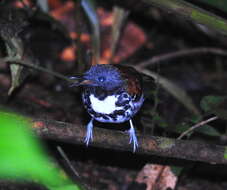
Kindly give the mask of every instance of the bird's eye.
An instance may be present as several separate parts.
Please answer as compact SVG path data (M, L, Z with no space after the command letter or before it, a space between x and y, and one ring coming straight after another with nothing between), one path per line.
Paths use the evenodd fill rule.
M98 77L98 81L101 82L103 82L107 79L104 77Z

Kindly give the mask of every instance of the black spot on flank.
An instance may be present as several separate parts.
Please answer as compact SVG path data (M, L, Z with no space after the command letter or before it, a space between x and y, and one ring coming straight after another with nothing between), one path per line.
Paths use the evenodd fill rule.
M89 98L85 99L87 100L87 103L90 107L91 103L91 102Z
M129 95L127 93L124 93L122 94L123 98L127 99L125 98L129 98Z
M118 101L114 104L117 106L123 106L129 103L130 99L127 93L123 93L118 97Z
M87 91L83 94L82 98L85 105L87 105L87 107L91 105L91 103L89 97L89 93L88 95Z
M113 114L109 114L109 118L110 116L115 122L117 119L117 115Z
M123 109L127 110L131 108L131 106L129 105L127 105L123 107L125 108Z
M115 104L115 105L120 107L125 105L128 104L129 104L129 100L121 101L118 100Z
M95 115L97 113L92 109L90 109L88 110L90 114Z
M107 115L103 114L102 113L101 117L106 120L109 120L109 117Z
M123 115L124 117L125 113L125 110L115 110L113 114L116 115Z
M94 112L93 116L94 114L94 117L99 118L97 117L102 117L102 114L97 112Z

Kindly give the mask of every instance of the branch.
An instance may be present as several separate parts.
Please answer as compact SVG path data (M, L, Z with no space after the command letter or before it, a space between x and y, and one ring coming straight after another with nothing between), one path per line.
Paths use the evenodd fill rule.
M153 6L158 7L166 12L170 13L172 12L184 17L194 22L205 25L210 28L221 32L226 35L227 35L227 22L225 19L205 10L198 7L188 2L181 0L144 0L140 1L136 0L128 0L124 1L116 0L111 0L115 3L119 4L124 7L134 10L138 9L138 7L142 9L141 11L145 12L144 11L144 9L148 8L147 12L149 12L149 6Z
M187 130L182 133L177 139L181 139L188 134L197 128L198 128L210 122L219 119L217 118L219 117L216 116L212 117L206 120L200 122L194 125Z
M138 135L139 144L139 148L136 154L150 155L154 155L166 157L176 158L189 160L207 162L213 164L227 164L227 159L224 158L225 151L226 147L222 146L200 142L185 140L179 140L162 137L149 136L142 137ZM83 140L85 135L86 129L85 127L79 124L71 124L58 121L52 121L41 119L33 119L33 127L40 137L66 142L74 144L81 145L81 144L85 146ZM111 149L125 151L132 151L132 147L128 142L128 135L118 131L108 130L107 129L95 128L94 131L94 139L90 146L98 147L107 149Z
M20 59L16 57L7 57L5 58L0 58L0 63L2 62L6 62L6 63L8 62L10 64L17 64L30 68L46 73L50 74L51 75L60 79L65 80L69 82L71 82L73 81L69 78L65 76L60 74L60 73L55 72L48 69L40 66L38 65L36 65L31 62L26 60L25 62L23 59Z
M169 53L162 54L160 55L154 56L150 59L142 62L136 65L136 67L141 69L146 67L149 66L154 66L154 65L163 61L164 61L176 58L188 56L196 54L214 54L222 56L227 56L227 51L223 49L212 47L200 47L198 48L186 49L173 52Z

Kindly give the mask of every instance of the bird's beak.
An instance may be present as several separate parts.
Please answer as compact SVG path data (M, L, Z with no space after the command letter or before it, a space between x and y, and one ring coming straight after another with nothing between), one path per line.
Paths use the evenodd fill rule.
M81 76L82 77L70 77L70 78L72 81L72 85L70 85L70 87L79 86L88 85L93 84L93 81L86 79L85 78Z
M88 85L93 84L93 81L85 79L84 81L83 79L80 83L79 81L79 85Z

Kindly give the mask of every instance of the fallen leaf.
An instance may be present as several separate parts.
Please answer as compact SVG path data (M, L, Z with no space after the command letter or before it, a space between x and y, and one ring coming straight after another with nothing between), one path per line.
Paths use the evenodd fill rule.
M170 167L168 166L159 165L155 164L146 164L142 170L139 173L136 180L139 183L145 183L147 186L146 190L165 190L168 188L174 189L176 185L177 179L176 175L172 172Z

